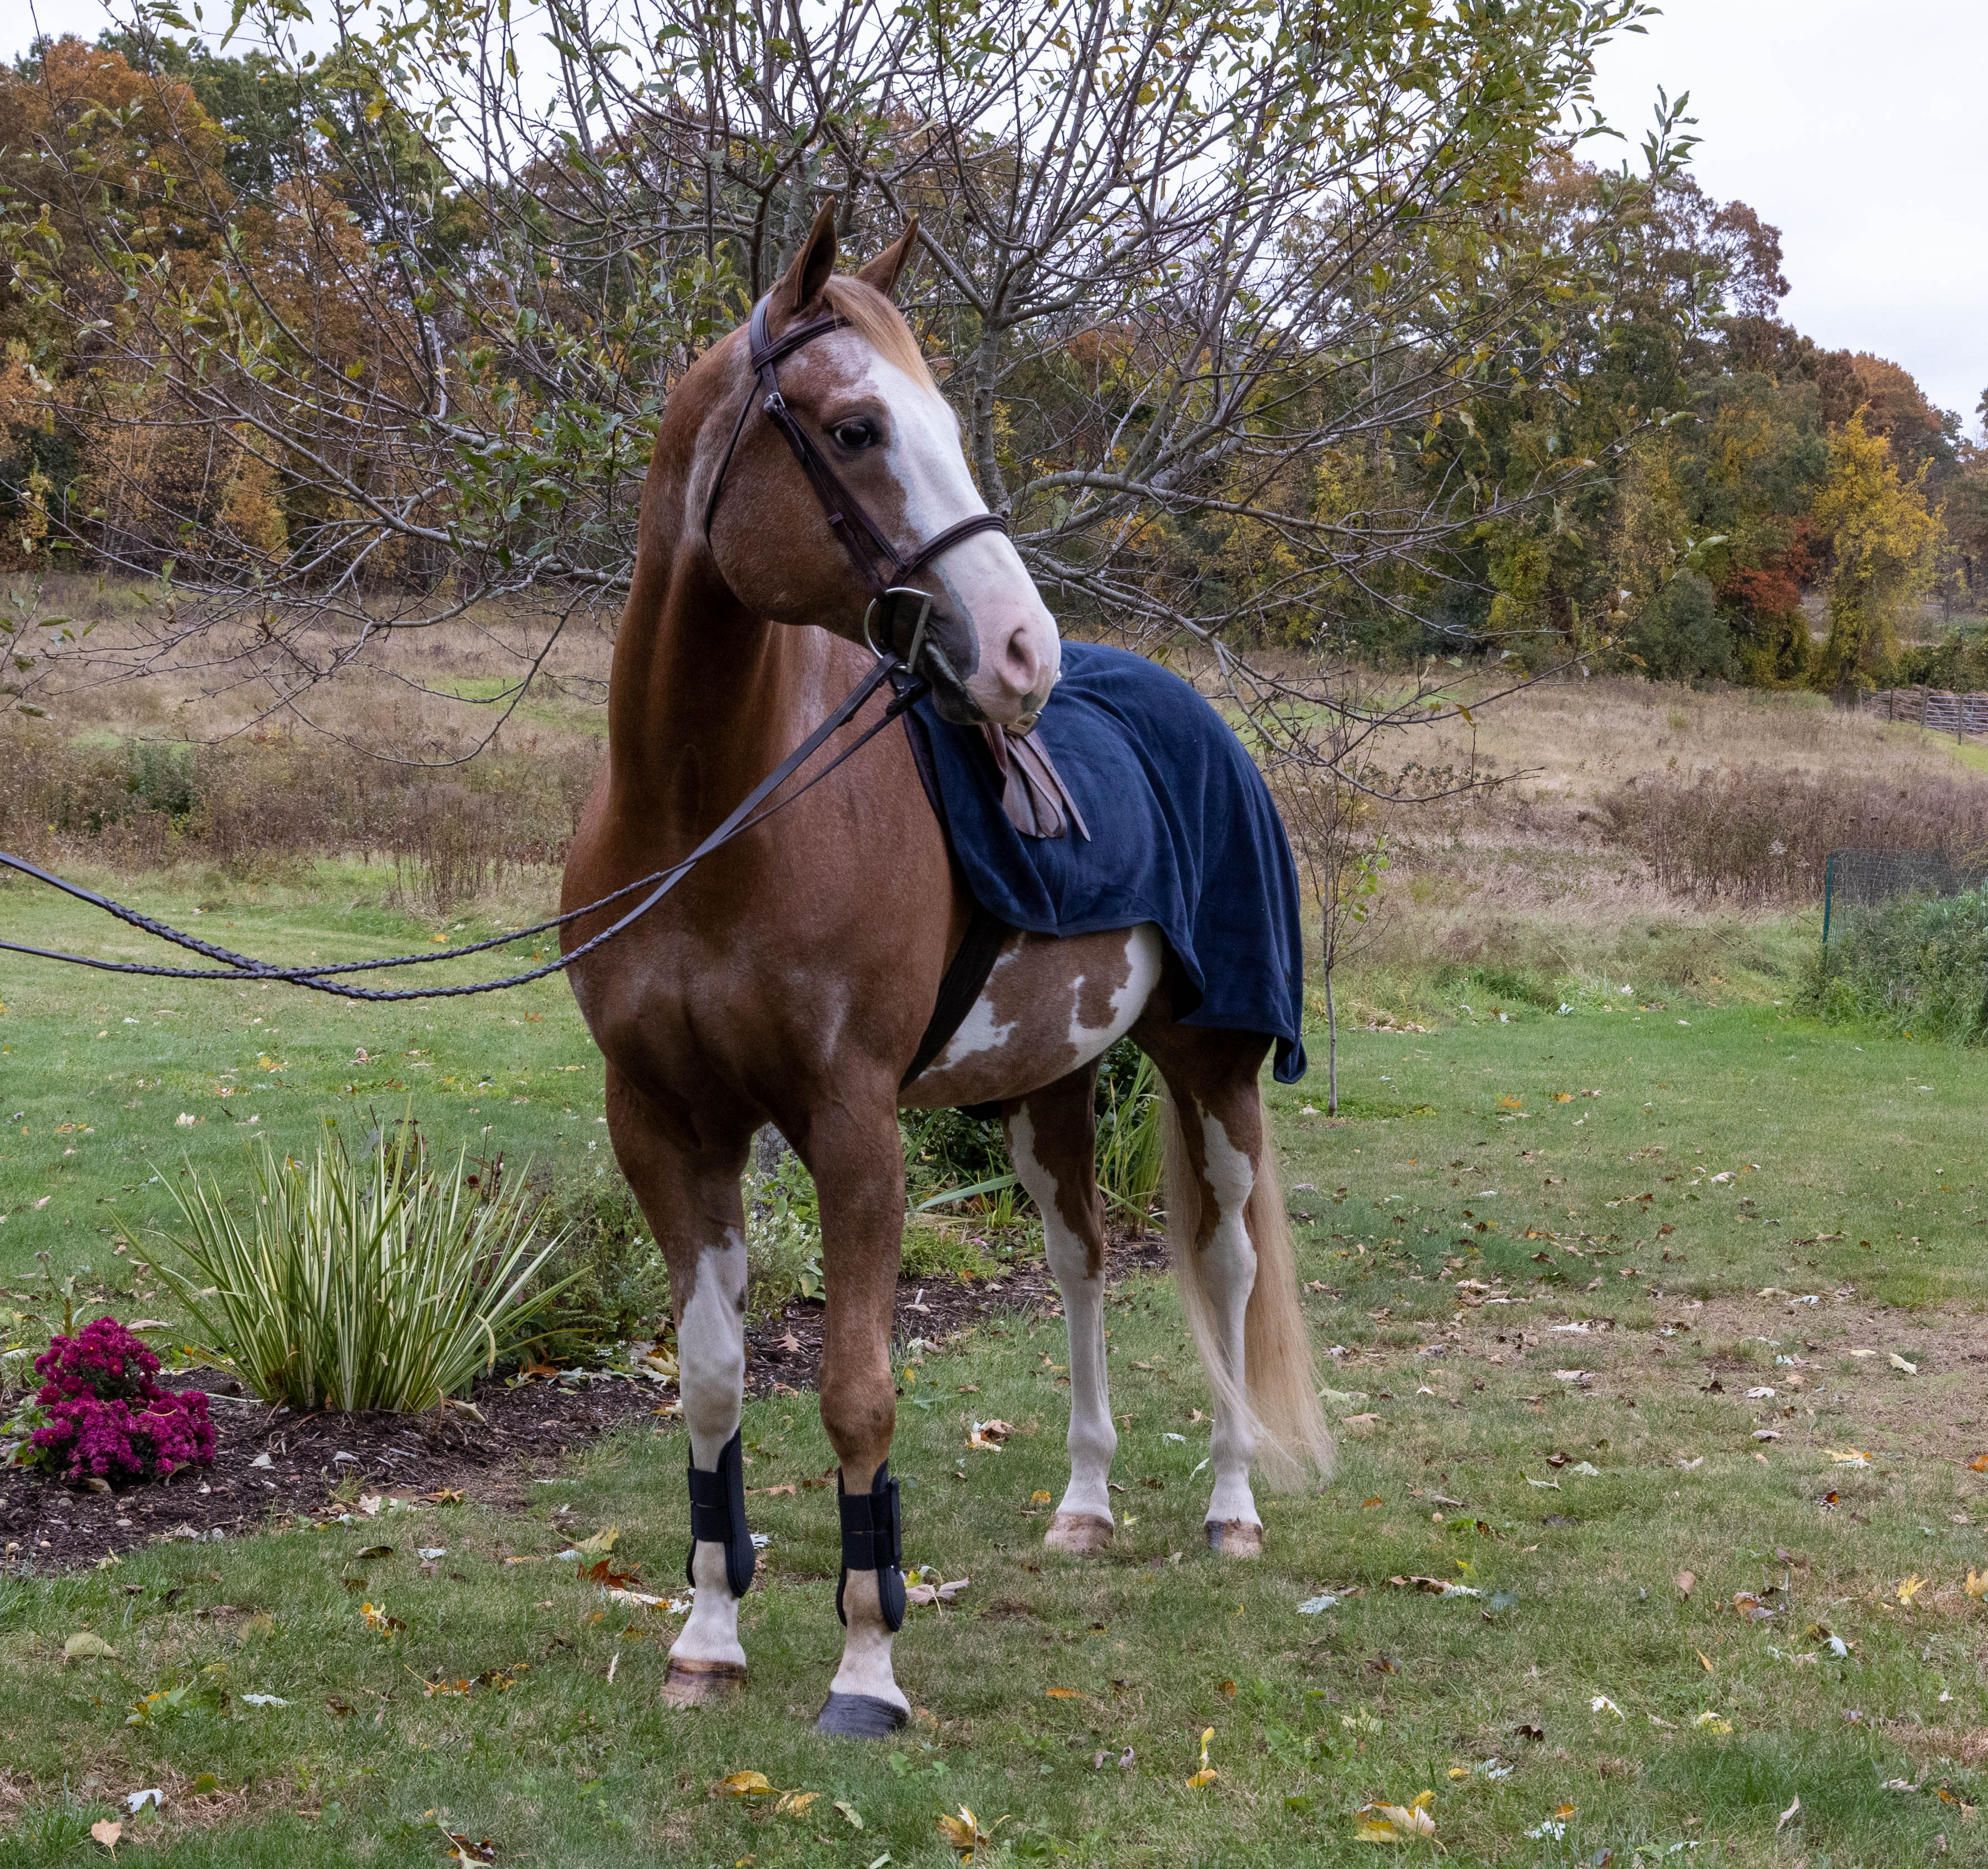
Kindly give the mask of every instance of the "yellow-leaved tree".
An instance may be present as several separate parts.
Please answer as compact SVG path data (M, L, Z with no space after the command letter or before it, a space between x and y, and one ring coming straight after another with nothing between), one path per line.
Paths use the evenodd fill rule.
M1861 411L1831 438L1828 472L1810 511L1829 541L1833 564L1828 587L1829 636L1814 667L1815 686L1834 691L1868 687L1897 655L1897 620L1909 603L1930 587L1942 527L1940 515L1926 505L1922 473L1910 479L1900 476L1885 439L1868 431Z

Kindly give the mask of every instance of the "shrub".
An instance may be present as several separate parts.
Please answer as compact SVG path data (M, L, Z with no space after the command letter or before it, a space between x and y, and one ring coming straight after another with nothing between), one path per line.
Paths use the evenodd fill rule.
M157 1268L206 1332L209 1351L225 1359L259 1397L299 1409L420 1410L437 1406L536 1332L536 1321L564 1288L535 1283L536 1273L564 1241L562 1231L533 1251L540 1203L482 1200L465 1185L461 1156L452 1174L428 1174L402 1134L377 1133L365 1160L355 1161L340 1143L320 1147L309 1168L263 1143L254 1171L256 1197L245 1227L230 1210L218 1184L174 1190L188 1232L171 1240L194 1275L164 1264Z
M158 1360L133 1333L106 1315L73 1336L57 1335L34 1365L44 1381L28 1414L32 1431L19 1456L24 1464L41 1464L69 1482L96 1478L115 1486L165 1478L181 1467L211 1461L215 1442L205 1394L198 1390L172 1393L156 1383Z
M1711 584L1699 573L1687 570L1678 574L1644 608L1629 632L1628 647L1642 661L1645 673L1652 678L1685 681L1729 677L1734 670L1734 651L1730 628L1718 611Z
M1641 854L1662 885L1676 892L1735 902L1788 902L1819 898L1827 852L1846 846L1938 849L1962 858L1988 849L1988 789L1974 780L1919 779L1909 786L1873 779L1848 784L1756 766L1695 777L1648 777L1618 787L1598 801L1604 837Z
M1865 1018L1915 1037L1974 1045L1988 1041L1988 892L1979 891L1951 897L1905 899L1847 917L1842 933L1819 952L1802 997L1807 1007L1832 1022Z
M547 1308L539 1314L539 1333L549 1354L572 1355L591 1341L621 1342L660 1336L671 1319L670 1285L665 1259L625 1180L613 1166L604 1164L592 1171L532 1186L546 1225L564 1234L560 1278ZM493 1198L501 1168L501 1159L482 1164L481 1182Z

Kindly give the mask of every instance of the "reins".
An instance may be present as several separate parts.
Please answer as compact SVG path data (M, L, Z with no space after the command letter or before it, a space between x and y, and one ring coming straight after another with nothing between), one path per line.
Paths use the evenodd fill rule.
M225 965L199 970L111 960L0 940L0 950L113 973L174 979L218 980L291 984L349 999L375 1002L469 996L522 985L564 970L624 931L668 895L702 859L800 797L853 757L927 691L893 656L881 658L838 706L683 860L584 906L515 932L453 948L367 960L292 967L277 967L208 943L101 895L62 879L10 853L0 851L0 864L110 914L129 925ZM570 951L538 967L491 980L432 988L375 989L346 984L334 976L436 963L509 945L596 912L652 883L652 891L637 906ZM759 808L888 680L895 692L882 717L789 795Z

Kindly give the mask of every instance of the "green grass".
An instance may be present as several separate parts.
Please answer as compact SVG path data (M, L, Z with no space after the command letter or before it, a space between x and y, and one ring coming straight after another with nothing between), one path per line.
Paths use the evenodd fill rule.
M741 1617L754 1677L734 1708L674 1714L657 1697L673 1618L614 1605L556 1559L560 1526L620 1528L615 1557L664 1593L681 1573L683 1440L668 1420L580 1452L553 1486L494 1480L485 1499L218 1546L160 1545L92 1573L0 1580L0 1718L9 1735L0 1864L83 1861L113 1796L161 1785L165 1813L127 1820L121 1853L184 1864L427 1864L443 1859L438 1823L495 1843L502 1864L934 1865L952 1861L935 1820L965 1803L997 1834L987 1859L1138 1864L1361 1864L1354 1811L1432 1789L1439 1840L1454 1862L1860 1865L1983 1861L1988 1755L1988 1603L1964 1594L1968 1569L1988 1569L1988 1481L1966 1464L1988 1441L1980 1381L1981 1100L1970 1056L1818 1024L1773 1008L1617 999L1560 1016L1526 1005L1429 1033L1343 1036L1349 1117L1329 1122L1317 1082L1273 1091L1313 1331L1349 1415L1340 1478L1317 1497L1266 1498L1267 1556L1239 1567L1202 1551L1206 1392L1168 1283L1131 1281L1108 1309L1124 1529L1107 1557L1050 1557L1036 1491L1062 1485L1064 1341L1054 1319L1007 1319L904 1372L894 1469L906 1478L907 1558L972 1580L952 1610L915 1610L898 1645L900 1679L925 1715L891 1745L822 1742L810 1729L837 1654L833 1512L823 1490L752 1499L767 1573ZM255 989L118 992L23 964L6 972L0 1056L13 1123L0 1167L0 1273L21 1292L36 1247L101 1276L107 1210L164 1211L137 1163L242 1174L242 1103L280 1141L413 1102L436 1139L577 1159L598 1138L599 1069L556 982L514 1002L348 1014ZM831 1460L812 1397L749 1404L745 1427L754 1489L817 1477ZM245 945L330 953L409 931L296 906L228 912ZM822 1796L800 1813L711 1797L713 1783L743 1769ZM1016 1424L1005 1453L966 1451L971 1419ZM1480 1596L1442 1598L1388 1581L1419 1574L1466 1582ZM63 1664L63 1639L90 1628L117 1657ZM33 918L7 899L9 926L79 936L63 910ZM178 1708L126 1724L142 1695L185 1686ZM1188 1789L1206 1727L1215 1783ZM428 1698L423 1681L511 1678ZM1746 1590L1776 1610L1756 1624L1730 1606ZM364 1625L365 1601L405 1625L384 1637ZM1565 1804L1565 1837L1527 1837ZM449 1548L424 1578L414 1548Z

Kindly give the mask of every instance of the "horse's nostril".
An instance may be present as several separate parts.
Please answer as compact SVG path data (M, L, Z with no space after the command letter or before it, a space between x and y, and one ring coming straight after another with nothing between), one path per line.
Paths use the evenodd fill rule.
M1024 624L1011 631L1005 644L1002 662L1002 673L1004 682L1016 695L1026 696L1034 691L1040 672L1040 663L1029 628Z

